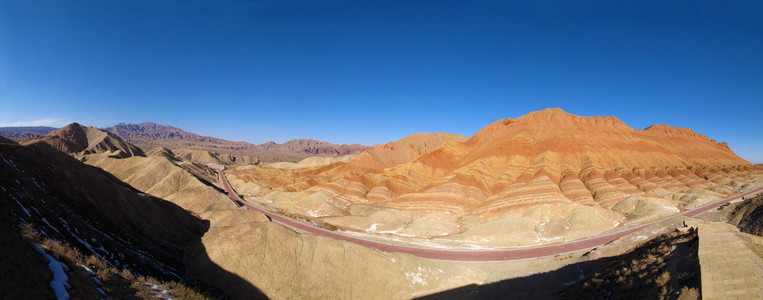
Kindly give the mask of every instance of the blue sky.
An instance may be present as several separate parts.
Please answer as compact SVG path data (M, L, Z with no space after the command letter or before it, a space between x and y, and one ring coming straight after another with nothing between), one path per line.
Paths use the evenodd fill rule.
M0 125L34 124L59 126L72 121L103 127L122 122L154 122L173 125L195 133L256 143L308 137L337 143L383 143L417 132L452 132L469 136L492 121L550 107L559 107L578 115L614 115L638 130L655 123L691 128L720 141L727 141L738 154L755 163L763 160L763 1L516 1L62 1L0 1Z

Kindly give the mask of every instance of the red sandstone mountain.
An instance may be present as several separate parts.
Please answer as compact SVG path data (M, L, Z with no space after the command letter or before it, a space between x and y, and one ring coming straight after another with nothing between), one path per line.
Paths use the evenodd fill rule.
M708 179L700 177L708 173L723 173L724 168L752 169L752 165L735 154L724 144L719 144L689 129L658 125L642 130L633 129L615 117L583 117L572 115L558 108L534 112L516 119L504 119L486 127L464 143L440 148L424 155L413 162L399 167L389 174L408 172L417 174L415 190L400 189L401 193L417 193L396 199L394 206L412 207L423 201L428 205L443 205L458 210L478 209L487 212L504 210L513 206L555 202L564 203L571 201L610 208L628 196L654 194L669 188L681 189L708 185ZM443 189L454 191L452 196L460 201L446 201L446 196L431 200L426 194ZM535 195L534 199L517 200L528 195ZM642 180L655 181L651 186Z
M417 133L405 137L399 140L381 145L377 145L370 149L361 153L357 157L347 164L348 169L362 170L366 172L375 171L379 171L389 167L409 162L424 154L433 150L447 142L463 142L468 138L459 134L441 133Z
M293 179L287 179L288 174L279 173L270 179L256 169L241 170L242 179L267 185L278 190L300 192L290 197L265 195L258 200L344 227L359 230L381 220L366 214L369 205L385 210L420 212L397 227L388 227L387 231L423 236L410 228L413 224L441 235L453 235L472 241L500 236L501 228L520 235L503 240L509 244L537 239L569 238L606 230L625 222L635 222L675 212L713 197L721 197L747 187L763 174L761 170L738 156L724 143L719 143L689 129L656 124L643 130L633 129L615 117L581 117L553 108L530 113L515 119L504 119L488 125L466 141L445 143L409 162L395 165L394 152L377 152L374 160L360 156L346 165L298 172ZM319 200L330 205L322 212L314 208L300 211L298 203L314 203ZM365 173L349 166L361 160L372 162ZM443 213L448 215L422 219L428 213Z

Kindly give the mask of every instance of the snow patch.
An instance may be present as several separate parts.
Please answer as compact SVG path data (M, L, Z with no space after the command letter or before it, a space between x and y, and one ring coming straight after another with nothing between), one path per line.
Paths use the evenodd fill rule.
M48 266L49 270L53 273L53 278L50 283L50 285L56 295L56 299L61 300L68 300L70 297L66 289L66 288L70 286L68 283L68 278L65 272L68 268L66 265L58 261L54 258L48 254L47 254L45 250L38 245L34 244L35 249L44 256L49 263Z
M14 200L20 207L25 213L27 215L30 217L31 217L31 215L29 211L14 197Z
M59 230L49 223L45 217L43 217L42 220L47 226L57 232L58 234L63 236Z
M93 270L86 266L82 264L77 264L81 267L84 268L89 275L91 275L92 280L97 284L99 285L103 285L102 284L101 280L97 278L94 274Z
M575 280L570 282L566 282L561 285L565 286L568 286L576 283L585 278L585 276L582 269L581 269L579 265L576 265L576 266L578 270L579 274Z
M417 272L406 272L405 274L406 278L414 284L419 284L423 286L428 286L428 283L424 280L422 271L426 271L420 266L417 267Z

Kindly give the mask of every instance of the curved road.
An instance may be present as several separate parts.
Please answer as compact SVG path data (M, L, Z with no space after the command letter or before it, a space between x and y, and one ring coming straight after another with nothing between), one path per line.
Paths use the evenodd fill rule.
M591 249L632 233L654 224L676 216L684 216L693 217L726 204L739 198L763 192L763 187L727 198L721 201L683 212L682 213L612 233L586 239L550 245L545 245L529 248L524 248L500 250L453 250L425 248L391 244L363 239L316 227L285 217L281 216L251 205L242 200L233 190L229 184L223 172L224 166L210 164L209 166L217 171L220 179L230 199L239 205L266 215L276 222L289 227L318 235L346 241L388 252L402 252L425 258L458 261L502 261L528 259L574 252L587 249Z

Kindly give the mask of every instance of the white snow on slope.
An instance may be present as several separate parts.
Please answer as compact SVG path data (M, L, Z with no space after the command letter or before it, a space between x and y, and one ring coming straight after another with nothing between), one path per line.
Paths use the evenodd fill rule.
M68 282L68 278L65 272L68 268L66 265L58 261L54 258L45 252L46 251L36 244L34 246L39 253L43 254L47 261L49 262L48 265L49 270L53 273L53 278L50 283L50 285L56 295L56 299L61 300L68 300L70 297L66 289L69 285Z

